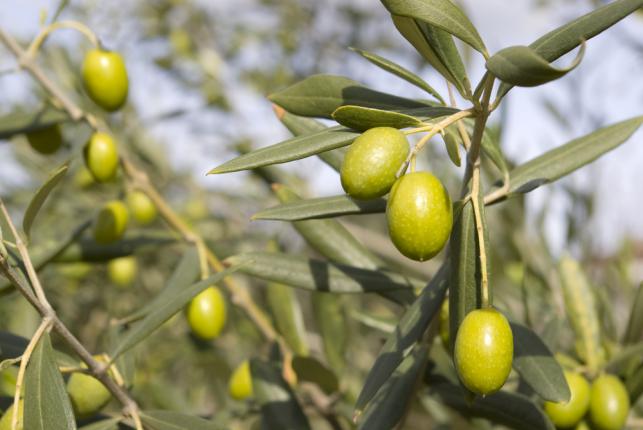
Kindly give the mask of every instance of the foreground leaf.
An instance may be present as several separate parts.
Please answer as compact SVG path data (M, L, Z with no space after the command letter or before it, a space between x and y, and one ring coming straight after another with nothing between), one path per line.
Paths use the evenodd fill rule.
M386 200L381 198L369 200L356 200L346 195L334 196L310 199L304 199L286 203L260 211L252 216L252 220L266 220L297 221L311 219L328 218L346 215L381 213L385 212L386 206Z
M542 399L553 402L568 402L571 394L561 367L542 340L532 331L528 328L515 322L511 322L514 342L514 355L513 366L523 379Z
M83 426L78 430L118 430L118 423L123 419L119 418L112 418L110 419L102 420L94 423Z
M212 422L206 420L195 416L172 411L159 410L141 411L141 419L145 426L151 430L221 430L221 427Z
M306 333L301 306L293 289L283 284L271 282L267 285L266 298L277 329L294 353L300 355L305 356L310 352L306 340Z
M327 362L333 370L340 374L345 369L345 355L348 336L346 328L346 320L343 303L340 296L335 295L319 293L314 293L311 298L314 321L321 337L325 357Z
M364 131L376 127L391 127L399 129L421 125L422 121L418 118L401 112L383 110L357 106L346 105L338 108L332 113L332 118L340 124L355 130Z
M225 263L236 266L249 262L253 263L244 265L238 269L245 274L263 279L283 283L298 288L314 291L334 293L365 293L398 290L411 290L422 286L413 283L403 276L398 274L381 271L368 270L344 265L336 264L289 254L252 252L226 258Z
M23 220L23 229L28 238L29 237L32 225L40 209L49 195L65 176L69 168L69 164L65 163L55 171L52 174L38 190L31 200L26 210Z
M70 400L65 389L65 385L56 362L54 353L48 333L44 333L33 352L25 373L24 424L25 429L34 430L49 430L53 429L66 430L76 430L76 423Z

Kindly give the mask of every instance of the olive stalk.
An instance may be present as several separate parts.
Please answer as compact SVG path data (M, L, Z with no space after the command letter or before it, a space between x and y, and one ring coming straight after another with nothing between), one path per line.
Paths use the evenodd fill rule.
M73 29L84 35L94 47L99 47L100 45L99 39L93 31L85 25L79 22L69 20L71 21L56 21L43 28L35 38L27 49L24 58L33 58L42 44L50 34L59 29Z

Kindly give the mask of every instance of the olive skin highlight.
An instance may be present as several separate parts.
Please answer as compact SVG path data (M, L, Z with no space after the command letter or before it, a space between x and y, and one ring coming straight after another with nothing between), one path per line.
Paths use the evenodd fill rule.
M554 425L560 428L569 428L578 424L586 413L589 407L590 399L590 386L587 380L583 376L578 373L565 371L564 375L570 390L570 398L568 402L554 403L556 402L545 402L544 409L547 414Z
M192 299L187 308L187 319L192 332L194 335L203 340L211 340L217 338L221 332L225 324L226 318L226 304L222 292L216 287L208 287Z
M101 49L94 49L87 52L82 64L82 78L85 90L91 99L100 107L110 112L116 111L121 108L127 99L129 84L127 72L124 61L121 55L115 52Z
M90 138L84 148L83 154L86 167L97 182L108 182L116 176L119 160L117 148L116 144L110 135L102 132L96 132Z
M627 390L619 378L613 375L608 374L604 374L597 377L593 382L591 388L590 403L589 410L590 420L596 430L619 430L623 428L626 422L630 407L630 402Z

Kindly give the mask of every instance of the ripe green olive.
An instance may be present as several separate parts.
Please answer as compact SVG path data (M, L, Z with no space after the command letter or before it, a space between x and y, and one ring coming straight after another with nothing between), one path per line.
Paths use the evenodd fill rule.
M449 332L449 302L447 297L443 303L440 310L439 317L439 334L443 344L448 351L450 347L449 344L450 339Z
M13 416L13 403L4 413L0 421L0 430L10 430L13 428L11 427ZM18 421L17 425L16 430L23 430L24 407L24 403L23 399L20 399L18 405Z
M249 360L244 360L233 372L229 381L228 388L230 396L237 400L243 400L252 396L253 394L253 386L252 381Z
M101 49L93 49L86 53L82 66L82 77L84 86L90 98L98 105L104 109L111 112L118 110L125 103L128 93L128 80L127 71L122 57L118 53Z
M204 340L210 340L218 337L225 323L226 317L226 304L222 292L216 287L208 287L191 300L187 309L187 319L190 327L194 335Z
M472 392L484 396L498 391L505 383L511 370L513 357L513 334L507 319L499 312L492 308L483 308L472 311L464 318L457 332L454 348L454 357L456 370L463 385Z
M451 201L447 191L439 180L429 172L416 172L402 175L395 183L391 191L386 210L389 234L394 244L403 255L414 260L422 261L432 258L441 251L448 239L453 225L453 217Z
M598 430L618 430L622 429L626 422L630 407L630 402L626 388L619 378L613 375L607 374L602 374L593 381L591 389L589 411L590 419L594 427Z
M564 373L571 395L569 401L563 403L545 402L544 409L552 422L555 426L563 428L569 428L578 424L586 413L589 407L590 399L590 386L587 380L580 374L574 372L566 371Z
M405 135L399 130L389 127L377 127L368 130L358 137L350 146L346 154L340 170L341 182L344 189L351 197L363 200L371 199L382 196L388 192L396 181L396 174L404 162L409 152L409 145Z
M124 203L118 200L114 200L107 203L100 211L94 225L94 238L97 243L106 244L119 240L123 235L127 226L129 217L127 208Z
M133 256L124 256L126 257L121 257L110 260L107 267L109 277L112 282L118 286L123 287L129 286L134 280L137 274L138 268L138 264L136 258Z
M147 225L151 223L156 219L157 215L156 207L149 197L144 193L140 191L132 191L127 196L127 204L134 219L139 223L143 225Z
M99 412L111 399L111 394L103 384L97 379L92 376L81 373L75 373L71 375L67 384L67 390L76 416L81 419L88 418Z
M96 132L90 138L84 148L84 157L86 166L96 181L101 182L105 182L113 179L116 174L118 163L118 153L116 144L110 135L102 132Z
M31 147L40 154L48 155L54 153L62 146L63 140L60 128L57 124L53 125L26 133L26 137Z

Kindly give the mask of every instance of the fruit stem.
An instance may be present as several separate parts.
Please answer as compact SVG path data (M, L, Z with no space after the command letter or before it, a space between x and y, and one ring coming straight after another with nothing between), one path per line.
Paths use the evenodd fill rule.
M100 47L99 39L91 29L85 25L79 22L69 20L71 21L57 21L43 28L34 39L25 52L24 57L19 59L21 66L24 58L32 59L36 54L41 45L42 45L48 36L55 31L64 28L73 29L84 35L92 44L96 48Z

